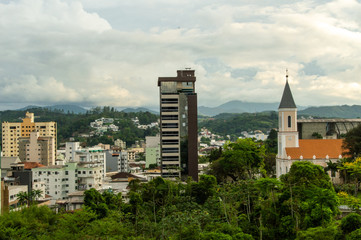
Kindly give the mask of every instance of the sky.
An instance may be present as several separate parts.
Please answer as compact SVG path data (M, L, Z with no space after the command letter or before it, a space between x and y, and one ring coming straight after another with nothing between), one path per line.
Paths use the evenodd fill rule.
M240 100L250 102L279 102L284 88L286 68L289 73L289 82L296 104L304 106L361 104L361 2L355 0L313 1L259 0L117 0L0 0L0 110L29 105L75 104L86 107L97 106L159 106L158 77L174 77L179 69L191 68L195 70L198 105L213 107L232 100Z

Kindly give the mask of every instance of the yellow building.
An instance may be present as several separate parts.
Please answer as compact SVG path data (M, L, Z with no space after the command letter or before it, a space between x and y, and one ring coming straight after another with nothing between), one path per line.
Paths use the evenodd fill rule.
M56 143L57 133L57 127L56 122L34 122L34 113L27 112L25 118L22 119L22 122L2 122L2 148L3 156L8 157L15 157L19 156L19 138L30 138L31 132L38 132L40 137L50 137L54 138L54 149L51 154L53 154L52 159L55 159L56 155L56 149L57 141Z

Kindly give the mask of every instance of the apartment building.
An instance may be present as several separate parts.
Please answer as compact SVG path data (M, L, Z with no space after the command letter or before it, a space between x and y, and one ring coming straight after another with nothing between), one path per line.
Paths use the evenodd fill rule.
M33 189L39 189L42 185L46 187L44 188L45 194L52 196L52 199L66 199L67 194L82 190L86 190L92 188L100 189L103 179L103 171L101 167L87 167L81 166L77 163L73 162L70 162L65 165L61 166L46 166L32 169L33 179Z
M79 142L67 142L66 144L65 151L65 155L64 157L66 162L76 162L80 165L81 165L85 167L101 167L104 179L106 171L105 150L98 146L86 148L81 147Z
M52 149L52 155L51 159L55 160L56 154L56 147L57 143L56 141L57 131L57 127L56 122L34 122L34 113L27 112L25 116L22 120L22 122L2 122L2 150L3 156L8 157L15 157L19 156L20 151L19 146L19 138L25 139L26 138L30 139L30 134L33 132L38 132L40 137L45 137L52 138L51 142L53 142L52 146L54 146L54 149ZM49 161L52 162L52 160Z
M127 151L122 151L124 150L118 151L113 150L110 150L106 151L106 172L128 172L129 170L128 159L128 155Z
M158 77L158 84L160 91L160 137L161 159L161 167L162 177L169 178L177 178L186 179L189 175L196 181L198 181L197 129L197 95L195 91L195 83L196 79L194 70L187 69L177 71L177 77Z
M42 164L46 166L53 165L55 164L55 149L56 149L54 137L46 136L41 138L39 132L34 131L30 133L30 137L19 137L19 159L23 162L36 162Z
M146 136L146 146L145 150L146 168L148 168L151 164L155 164L160 165L160 136L158 135L156 136Z

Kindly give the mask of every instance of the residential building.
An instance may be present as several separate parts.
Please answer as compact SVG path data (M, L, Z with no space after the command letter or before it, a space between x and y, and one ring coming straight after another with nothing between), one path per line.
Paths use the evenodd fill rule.
M114 142L114 146L120 147L120 148L124 150L125 148L126 150L126 142L125 142L120 139L116 139Z
M276 173L277 177L283 174L288 173L292 165L296 161L309 161L322 166L326 167L328 161L335 162L342 158L343 158L342 139L299 139L299 133L297 127L297 110L288 81L288 75L286 75L286 83L281 101L278 109L279 115L278 147L278 152L276 160ZM335 183L338 179L336 173L332 172L331 177Z
M126 151L122 150L119 158L118 159L118 172L129 172L129 164L128 155L128 151Z
M9 175L11 171L11 168L12 164L19 163L20 161L19 157L1 157L0 163L2 172L1 173L1 178L3 178Z
M128 155L127 151L119 151L111 150L105 152L106 154L106 173L111 172L128 172L128 163L127 158L128 160Z
M15 157L19 156L19 138L30 138L30 132L38 132L40 137L49 137L53 138L53 145L55 149L53 151L53 155L51 159L55 159L56 153L56 147L57 143L56 141L57 131L57 127L56 122L34 122L34 113L27 112L25 116L22 120L22 122L2 122L2 148L3 156L8 157Z
M60 200L56 201L56 205L60 206L60 210L62 208L66 211L72 211L83 208L84 202L84 191L75 191L77 192L69 193L68 195L66 199L67 200Z
M71 162L75 160L75 152L80 149L80 142L66 142L65 151L65 157L64 155L65 160Z
M78 191L85 190L92 188L99 189L102 184L103 176L102 167L84 167L74 162L69 162L65 165L61 166L46 166L32 169L33 177L33 188L36 189L42 184L46 185L45 186L45 194L52 196L52 199L66 199L68 194Z
M196 181L198 181L197 128L197 95L195 91L195 83L196 79L194 70L177 70L177 77L158 77L158 84L160 91L160 138L161 160L161 169L162 177L175 179L176 178L186 179L189 175Z
M28 187L28 192L31 192L33 189L32 182L33 184L32 171L30 171L34 168L40 167L44 167L44 165L34 162L19 162L11 164L11 173L10 177L13 178L17 185L27 185ZM37 188L38 190L41 186L39 185L39 188Z
M79 142L68 142L66 143L65 152L65 161L68 162L76 162L83 166L92 167L101 167L104 179L106 170L105 155L105 150L98 146L86 148L81 147Z
M146 145L145 152L146 168L149 168L149 165L153 164L160 165L160 135L156 135L158 136L146 136Z
M7 194L9 199L8 200L8 206L7 206L10 211L18 208L19 206L20 208L20 204L18 203L18 199L17 195L22 192L28 193L28 186L24 185L11 185L13 186L8 186L7 189L8 193Z
M55 164L55 152L56 148L55 143L55 138L51 136L40 137L40 133L36 131L30 133L30 137L19 137L19 157L22 162L35 162L40 163L46 166Z

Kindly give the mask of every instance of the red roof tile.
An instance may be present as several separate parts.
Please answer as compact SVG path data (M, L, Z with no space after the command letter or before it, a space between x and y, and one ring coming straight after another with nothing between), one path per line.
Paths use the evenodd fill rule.
M286 149L287 156L289 156L293 159L300 159L300 156L303 156L303 159L313 159L313 155L318 159L325 159L327 155L331 159L338 159L340 155L342 156L343 151L342 147L343 139L300 139L299 142L299 147L291 147Z
M34 162L23 162L24 164L24 169L29 169L41 167L42 167L46 166L41 164L40 163Z

